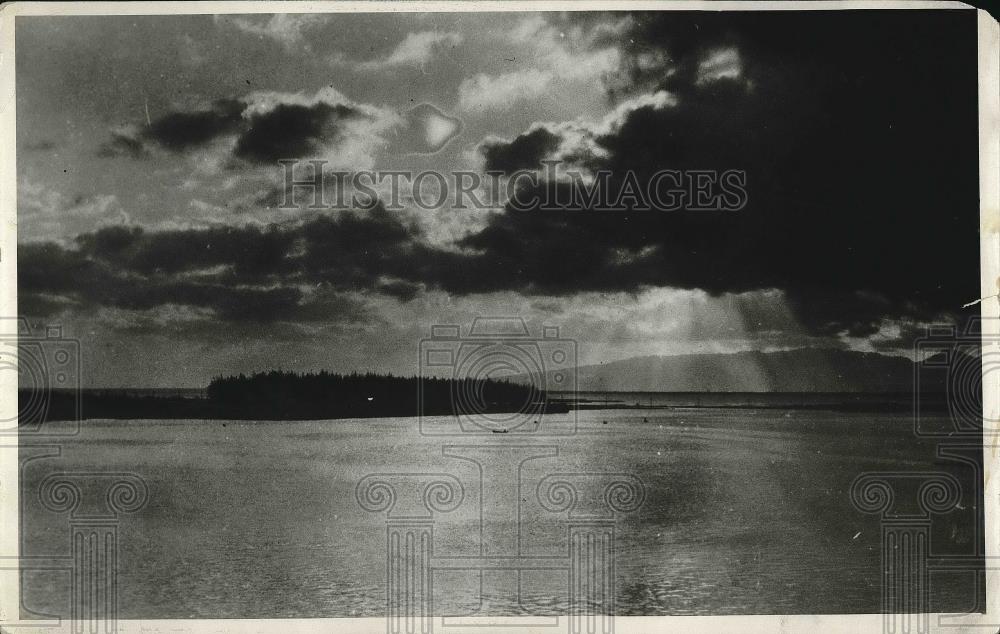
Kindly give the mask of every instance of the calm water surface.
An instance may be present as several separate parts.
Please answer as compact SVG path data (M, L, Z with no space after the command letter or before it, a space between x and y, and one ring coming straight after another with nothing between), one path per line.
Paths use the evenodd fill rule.
M120 520L120 618L381 616L385 611L386 517L360 508L354 489L369 473L444 473L461 483L464 496L455 510L440 515L434 530L435 556L476 556L487 534L496 550L519 535L524 554L555 556L566 553L566 514L544 509L539 502L535 485L550 473L630 473L645 485L645 501L638 511L617 515L615 572L618 614L849 613L879 611L879 519L855 511L849 499L849 484L861 471L951 470L966 483L972 471L934 460L934 447L913 438L908 415L738 409L580 411L580 435L559 439L509 434L466 439L422 437L415 418L304 422L137 421L87 421L80 435L63 443L61 455L27 462L22 483L24 553L34 556L68 551L68 519L41 507L37 490L44 476L65 470L136 472L149 484L149 501L143 509ZM565 572L485 575L460 571L434 574L436 613L454 615L560 613L568 603ZM508 444L558 454L525 462L519 475L485 459L486 475L445 445ZM66 613L69 575L38 571L23 575L24 605L34 613ZM973 501L967 499L966 509L934 519L944 546L958 551L974 548ZM966 610L973 595L971 574L932 578L936 612ZM480 529L480 502L500 499L500 507L485 512Z

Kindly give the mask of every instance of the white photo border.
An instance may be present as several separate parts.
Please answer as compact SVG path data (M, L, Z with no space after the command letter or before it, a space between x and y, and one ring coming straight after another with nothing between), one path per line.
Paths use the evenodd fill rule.
M399 12L638 11L673 11L799 11L885 9L953 9L977 11L979 63L981 307L985 335L1000 336L1000 152L1000 25L987 13L960 2L847 0L841 1L627 1L593 0L571 1L439 1L410 0L399 2L375 0L368 2L262 2L15 2L0 6L0 134L0 298L0 315L17 314L16 263L15 76L14 27L17 16L72 15L135 15ZM615 630L624 633L689 632L754 634L768 632L858 633L883 631L883 614L861 615L782 615L615 617ZM0 437L0 632L48 634L70 630L69 622L19 621L19 501L17 436ZM984 440L986 567L986 613L958 615L931 614L932 631L992 633L1000 629L1000 463L1000 439ZM381 634L385 631L385 617L374 618L117 620L117 631L122 634L172 632L211 633L225 632L261 633L278 631L290 634L321 632ZM17 413L17 378L0 372L0 415L9 420ZM1000 391L995 372L983 380L984 420L1000 420ZM503 628L498 622L493 634L524 634L535 630L515 626Z

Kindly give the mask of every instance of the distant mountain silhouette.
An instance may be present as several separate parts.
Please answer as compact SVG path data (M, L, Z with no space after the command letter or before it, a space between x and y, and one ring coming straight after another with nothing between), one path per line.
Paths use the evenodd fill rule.
M908 392L913 389L915 372L914 362L902 357L837 349L798 349L787 351L769 352L751 351L726 354L698 354L667 356L644 356L595 365L579 366L577 375L579 391L724 392ZM923 389L942 390L947 372L935 371L922 373ZM962 355L963 363L975 363L970 356Z

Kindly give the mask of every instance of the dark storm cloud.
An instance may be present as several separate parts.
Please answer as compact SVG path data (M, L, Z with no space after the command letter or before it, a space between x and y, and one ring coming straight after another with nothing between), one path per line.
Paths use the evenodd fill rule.
M171 151L181 151L204 144L221 135L232 131L242 124L242 113L246 106L244 102L234 99L224 99L214 102L209 109L190 112L171 112L155 120L143 133L146 138Z
M295 104L279 104L272 110L252 115L249 119L247 129L240 135L233 155L262 164L273 164L278 160L312 155L316 151L317 143L325 138L335 138L338 122L365 116L359 110L342 104L332 105L320 102L310 106Z
M316 152L320 142L337 140L341 123L368 116L359 109L345 104L332 104L320 101L310 105L291 103L277 103L268 108L254 108L247 114L250 103L239 99L223 99L215 101L208 109L170 112L152 121L149 125L142 128L112 131L111 138L99 148L98 155L103 157L124 156L141 159L148 155L152 146L175 152L183 152L203 146L215 139L231 135L235 136L234 157L254 163L273 164L279 159L309 156Z
M102 144L96 152L97 156L107 158L123 156L135 159L148 158L149 152L144 141L140 135L131 131L112 131L110 140Z
M479 148L484 158L484 166L487 171L498 171L510 174L523 169L538 169L541 160L555 151L559 144L559 136L544 127L540 127L520 135L511 141L491 140L484 143Z
M151 147L159 147L172 152L181 152L204 145L214 139L239 129L243 123L242 114L247 104L237 99L222 99L214 102L208 109L170 112L154 120L145 127L111 131L111 139L98 148L98 156L106 157L125 156L133 158L144 158L149 155Z
M263 229L252 225L245 227L224 227L195 230L147 232L137 227L108 227L91 234L84 234L77 239L81 254L95 261L105 262L119 269L142 275L158 273L171 274L180 272L200 270L222 265L232 267L239 278L285 273L285 257L291 246L295 236L275 229Z
M629 66L615 84L623 95L665 89L678 99L673 107L641 106L626 114L608 130L593 129L596 152L582 158L620 183L630 171L644 184L658 169L746 170L749 205L740 212L540 212L508 210L462 244L482 254L476 278L465 280L476 289L503 287L566 294L584 290L630 290L646 285L702 289L715 293L775 287L784 291L799 318L814 331L870 335L882 318L927 318L955 310L978 294L978 219L975 16L970 12L875 12L862 19L851 13L640 15L631 37L636 42ZM521 156L525 136L490 147L493 154Z
M19 245L19 284L23 311L34 316L44 316L65 308L103 306L141 310L172 304L208 309L219 319L239 321L288 321L358 319L363 307L341 294L346 291L374 291L393 297L412 298L420 287L403 278L416 256L417 229L377 207L365 214L345 213L335 217L321 217L302 223L266 227L219 228L150 232L137 228L109 227L77 238L75 249L52 243L32 243Z
M72 250L53 245L27 247L19 271L24 299L43 311L65 303L143 306L172 302L211 309L219 315L283 319L310 304L301 288L318 285L333 292L373 291L407 300L428 287L461 294L507 290L543 295L570 295L584 291L637 291L649 285L701 289L714 294L780 288L796 316L814 333L871 335L883 319L929 320L979 296L976 14L964 11L826 12L784 12L636 14L629 32L612 36L625 47L622 66L606 80L614 101L638 100L609 126L590 125L586 145L561 158L611 173L613 184L631 175L644 184L659 170L745 170L749 199L739 212L604 212L575 208L560 212L507 209L449 249L432 247L420 232L378 207L371 214L347 214L276 227L146 233L111 228L83 236ZM255 163L310 152L319 141L336 137L340 124L358 115L350 105L281 103L231 120L220 105L194 114L191 134L170 134L162 118L139 136L119 135L108 143L136 156L149 143L169 149L192 147L218 134L233 134L237 157ZM490 140L482 146L487 168L508 171L533 167L559 149L570 126L537 124L509 142ZM211 301L222 286L242 292ZM667 91L670 102L639 99ZM157 289L144 294L136 285Z
M174 152L182 152L205 144L218 137L238 129L242 123L242 113L247 104L237 99L222 99L213 103L211 107L202 110L169 112L140 129L129 129L111 131L111 138L98 149L98 156L106 157L125 156L133 158L144 158L148 156L152 145Z
M161 274L139 276L135 270L123 269L118 262L94 256L85 249L67 249L53 243L19 245L19 285L21 289L19 310L25 315L46 316L67 308L101 306L138 310L144 310L171 304L211 309L219 318L237 321L270 321L292 313L302 298L302 293L295 287L274 288L239 286L228 280L218 281L211 276L187 279Z
M423 288L421 284L414 283L401 280L394 280L392 281L379 282L376 287L376 290L381 293L398 299L404 301L409 301L417 297Z

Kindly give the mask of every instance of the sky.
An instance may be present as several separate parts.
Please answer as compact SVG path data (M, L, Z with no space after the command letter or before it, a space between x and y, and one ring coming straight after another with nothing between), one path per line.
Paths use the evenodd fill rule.
M520 316L535 334L548 324L577 341L581 365L638 356L830 347L905 355L926 324L966 318L979 287L975 13L952 11L334 14L16 18L19 312L38 325L57 324L81 345L83 385L90 387L202 387L215 375L270 369L417 373L420 344L435 324L469 324L477 317ZM380 185L374 204L312 209L304 197L285 208L283 159L322 160L329 171L396 170L511 174L542 169L546 161L622 183L628 174L645 183L659 170L739 170L746 175L746 204L740 210L524 209L497 198L478 206L385 204L393 192ZM540 177L533 189L553 191L561 182Z

